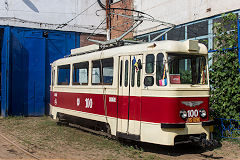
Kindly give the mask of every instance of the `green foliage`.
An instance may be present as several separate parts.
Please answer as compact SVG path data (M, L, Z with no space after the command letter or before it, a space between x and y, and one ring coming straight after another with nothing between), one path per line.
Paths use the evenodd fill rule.
M192 82L192 74L190 70L184 71L186 70L180 70L181 79L181 83L184 84L191 84Z
M237 26L236 24L237 20L237 16L234 14L222 15L222 21L218 23L214 24L215 40L215 45L218 52L213 53L213 64L210 69L211 96L210 101L210 105L214 110L214 114L213 112L215 118L228 118L239 119L240 105L240 79L238 57L238 49L232 50L226 50L226 48L230 48L237 47Z

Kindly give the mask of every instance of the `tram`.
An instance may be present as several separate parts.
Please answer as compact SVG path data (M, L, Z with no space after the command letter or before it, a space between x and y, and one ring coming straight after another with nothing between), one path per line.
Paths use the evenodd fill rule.
M213 124L209 117L209 94L208 53L206 46L194 40L189 40L181 42L177 41L166 40L146 43L106 48L101 48L97 45L92 45L71 50L71 54L67 57L57 60L51 64L51 80L50 93L51 97L50 104L50 113L53 119L59 118L71 122L79 123L83 126L106 132L113 136L138 141L171 146L180 143L190 141L196 141L202 144L210 141Z

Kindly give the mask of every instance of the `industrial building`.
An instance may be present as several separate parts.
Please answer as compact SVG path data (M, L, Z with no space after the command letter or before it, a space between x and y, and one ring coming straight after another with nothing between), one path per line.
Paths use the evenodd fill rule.
M150 0L119 0L114 2L109 5L109 8L124 8L131 9L143 12L153 17L158 20L176 25L176 27L165 34L157 40L177 40L181 41L189 39L194 40L198 40L206 45L210 51L215 49L214 45L214 41L213 26L215 22L219 22L221 19L221 15L225 13L234 13L240 15L240 0L180 0L182 1L176 0ZM129 34L127 38L132 37L148 42L154 39L158 35L166 31L169 28L160 26L158 23L154 23L146 21L139 26L133 32ZM116 16L112 16L110 26L109 28L112 28L111 33L113 39L123 32L119 31L119 30L125 27L128 28L132 25L132 21L124 17ZM123 14L125 12L116 10L115 9L115 13ZM131 13L134 15L137 13ZM124 26L121 24L125 24Z
M55 60L70 54L70 50L77 47L88 45L86 38L95 29L105 16L105 12L100 12L97 16L94 11L101 9L96 0L85 0L81 1L75 0L50 0L52 1L44 0L2 0L0 3L0 25L1 77L1 116L13 115L34 116L40 116L48 113L49 93L49 89L51 76L50 71L50 64ZM95 39L105 39L105 33L96 36Z

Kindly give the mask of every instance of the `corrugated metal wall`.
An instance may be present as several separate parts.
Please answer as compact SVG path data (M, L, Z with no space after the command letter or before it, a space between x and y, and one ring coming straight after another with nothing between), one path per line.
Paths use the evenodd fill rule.
M2 81L1 112L1 116L12 115L39 116L48 113L49 93L49 89L51 76L50 71L50 63L57 59L61 58L70 53L70 49L79 47L80 43L80 37L79 33L71 32L52 31L46 30L31 29L12 27L5 27L4 30L3 46L1 60L2 58Z

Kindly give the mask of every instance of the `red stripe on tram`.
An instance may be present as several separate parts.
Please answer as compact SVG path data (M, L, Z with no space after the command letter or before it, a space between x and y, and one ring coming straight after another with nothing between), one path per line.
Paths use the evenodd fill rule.
M134 120L141 121L157 123L181 123L186 122L180 118L179 113L180 109L189 110L193 109L196 110L205 109L208 115L208 107L209 97L197 97L181 98L175 97L171 98L165 97L142 97L130 96L132 97L125 96L109 95L95 94L77 93L55 92L51 92L51 96L50 105L58 107L78 111L96 114L101 115L105 115L105 112L108 116L117 118ZM202 101L203 103L198 106L191 107L183 104L182 101ZM208 117L200 120L203 121L207 121ZM106 110L104 110L104 100L106 104Z

